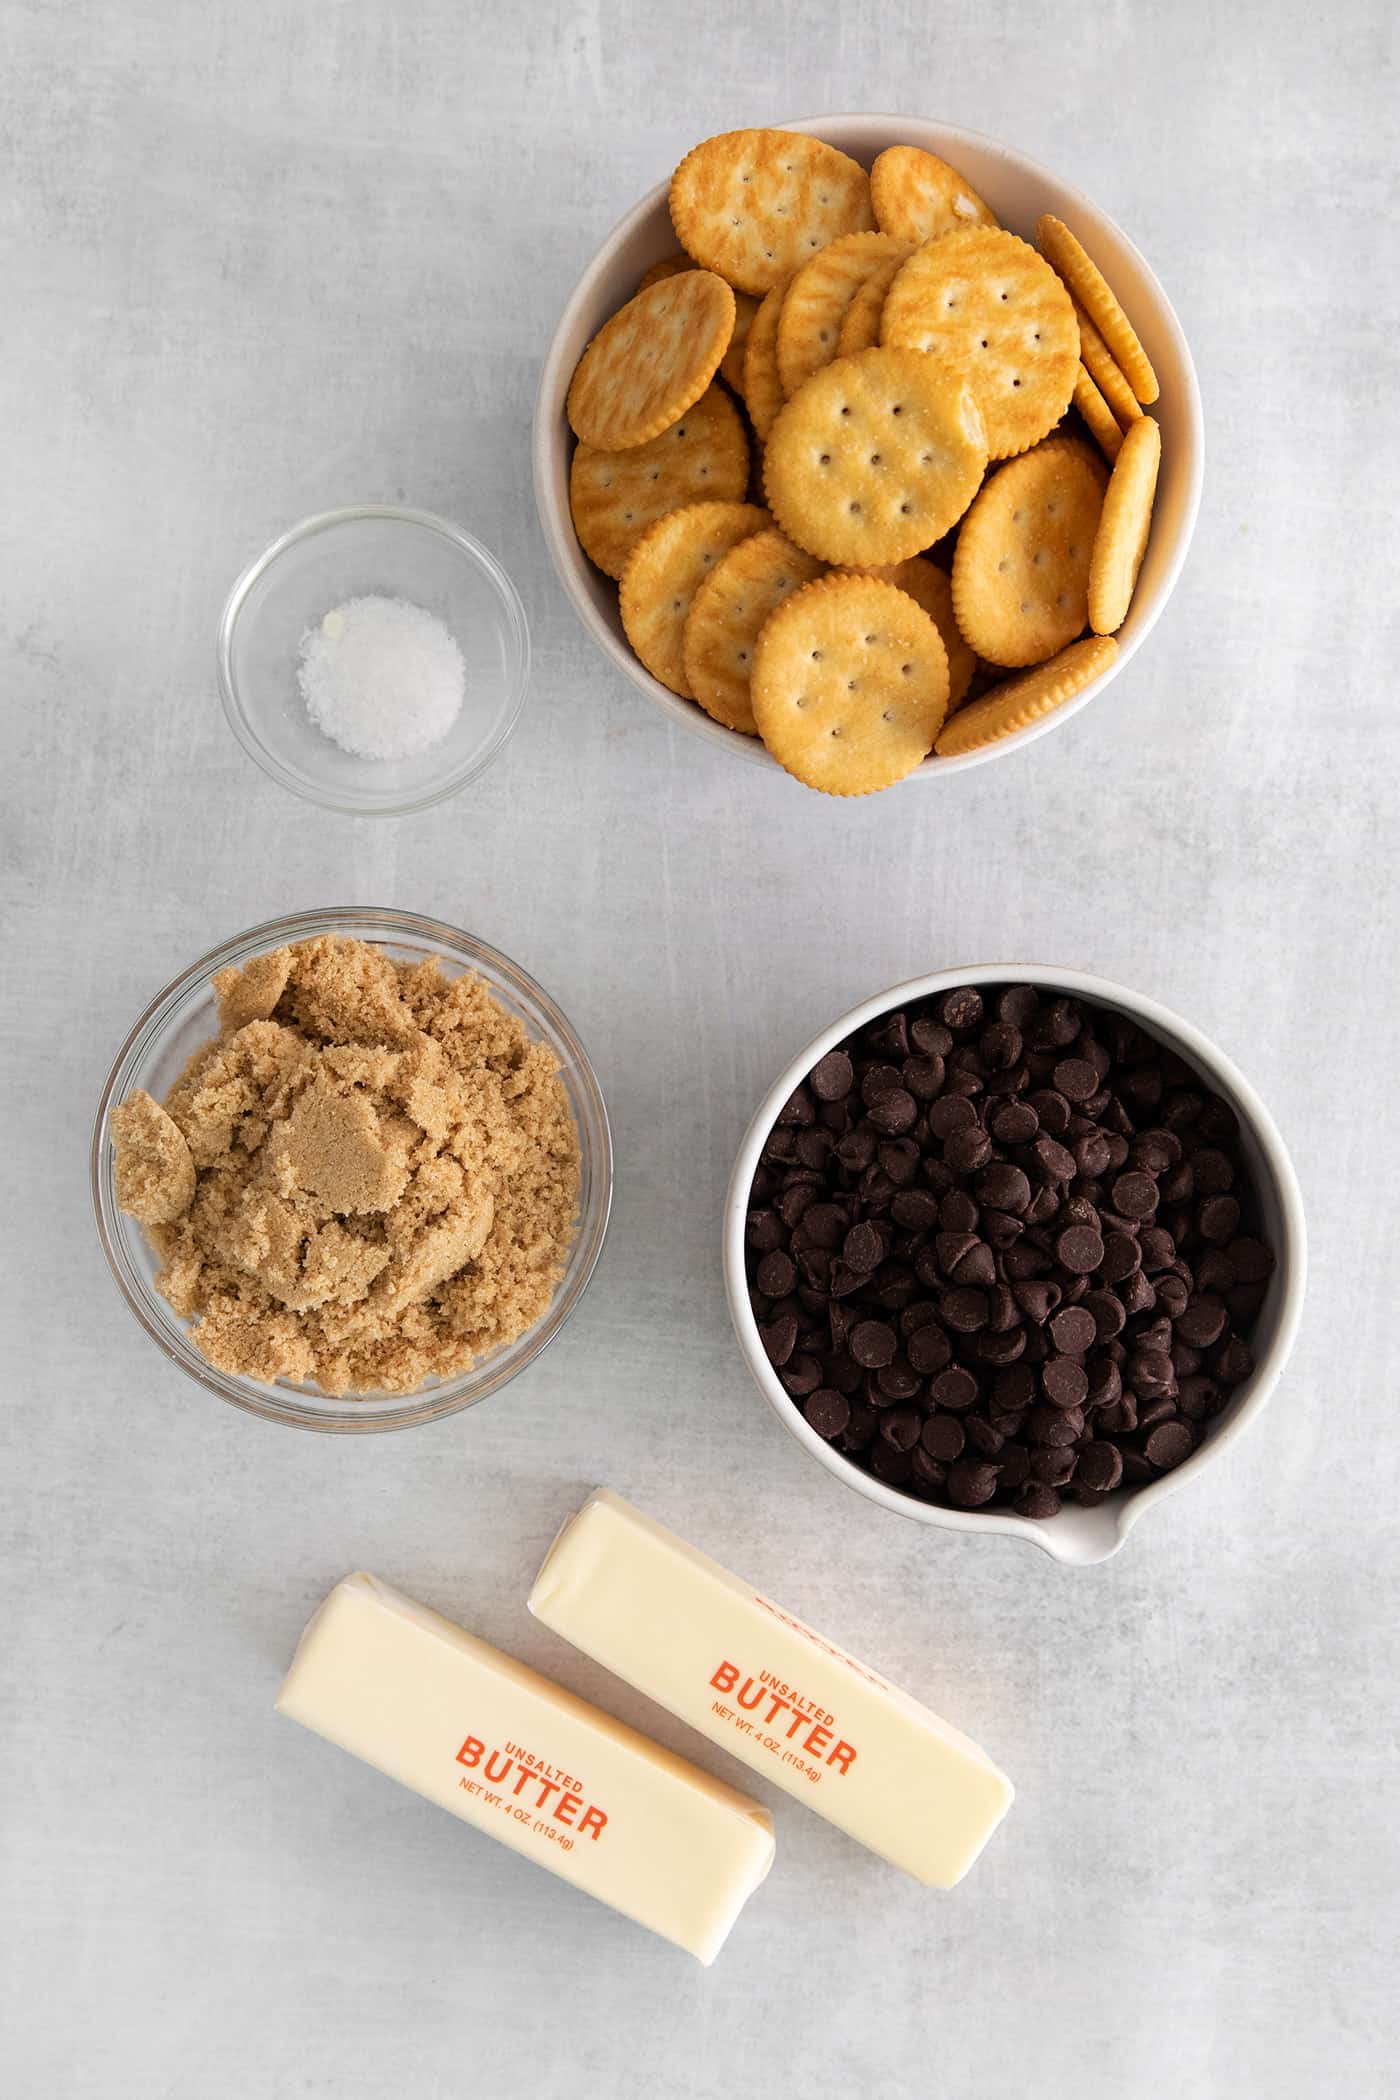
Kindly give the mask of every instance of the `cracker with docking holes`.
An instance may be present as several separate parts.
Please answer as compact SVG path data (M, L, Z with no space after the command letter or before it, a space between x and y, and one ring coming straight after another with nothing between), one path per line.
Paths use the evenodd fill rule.
M971 387L983 414L990 456L997 460L1018 454L1045 437L1065 413L1072 396L1080 356L1079 333L1070 296L1050 265L1017 236L996 228L974 227L949 233L924 245L900 268L887 293L881 324L882 344L924 351Z
M1085 311L1076 304L1075 311L1080 334L1081 369L1086 370L1098 388L1121 431L1144 414L1128 382L1099 331Z
M896 564L886 565L866 572L903 590L917 602L937 626L947 654L949 669L949 711L959 706L967 694L979 661L957 626L953 606L951 578L946 571L921 555Z
M749 446L739 413L722 387L713 384L673 425L646 443L620 451L606 451L580 442L575 449L570 473L570 506L576 534L587 557L608 576L620 577L633 547L652 524L675 508L706 500L739 501L748 487Z
M914 146L894 146L881 153L873 164L870 178L872 206L879 229L918 245L961 227L981 224L994 227L999 223L989 207L956 170L935 155Z
M967 510L985 473L988 455L980 416L971 392L936 360L912 350L876 348L830 364L808 381L782 410L764 446L764 489L769 508L788 537L829 563L864 568L905 560L940 538Z
M751 326L744 353L742 396L759 442L764 444L785 400L777 363L777 334L786 285L786 280L768 292L760 303Z
M861 232L841 237L820 251L793 276L782 303L777 330L777 363L784 394L790 398L809 377L837 357L841 322L854 297L871 274L892 263L895 268L913 252L912 244L879 232Z
M1111 288L1076 236L1057 216L1044 213L1037 223L1037 239L1041 250L1098 329L1140 404L1147 406L1159 399L1159 383L1149 358Z
M683 635L683 667L696 700L713 719L742 734L757 736L750 695L754 651L758 636L771 614L788 596L823 573L824 565L773 528L755 533L732 548L714 568L695 593Z
M966 641L984 660L1019 668L1047 660L1082 633L1087 625L1090 561L1109 476L1097 454L1078 439L1057 436L1006 464L987 481L962 523L954 559L951 591L958 625Z
M948 661L936 625L908 594L877 578L847 574L819 578L786 600L763 626L756 649L751 694L755 722L771 755L804 784L835 796L858 796L892 785L917 767L929 751L947 712Z
M720 375L736 394L742 397L743 387L744 356L749 333L761 302L753 296L736 290L735 295L736 308L734 329L720 366Z
M873 270L854 296L843 317L838 344L838 355L844 357L879 345L881 316L889 286L907 256L891 256Z
M620 611L627 638L644 667L679 696L694 698L684 669L683 644L685 624L697 589L726 553L743 539L772 524L767 512L757 506L738 502L705 502L674 510L651 527L633 549L620 581Z
M1108 485L1093 546L1088 581L1088 611L1090 624L1100 636L1114 633L1127 615L1149 536L1161 451L1160 429L1154 418L1143 417L1127 430Z
M949 757L977 749L1011 735L1058 709L1102 674L1112 662L1118 647L1111 637L1093 636L1074 642L1050 660L1003 681L963 707L946 724L936 740L937 755Z
M736 305L732 288L713 272L693 269L662 280L632 298L592 339L573 374L566 403L567 417L578 438L606 450L621 450L647 442L669 427L706 391L717 371L733 330Z
M1073 404L1108 460L1112 462L1116 457L1122 441L1122 431L1106 400L1082 361L1074 388Z
M672 223L682 247L703 267L719 274L736 289L761 296L788 277L817 251L845 233L874 229L868 174L855 160L810 135L766 129L744 129L713 136L692 150L674 171L668 196Z

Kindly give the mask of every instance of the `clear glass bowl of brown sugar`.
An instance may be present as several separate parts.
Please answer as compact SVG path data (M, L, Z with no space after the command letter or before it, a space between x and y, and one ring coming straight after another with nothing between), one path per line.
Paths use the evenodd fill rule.
M99 1237L119 1290L141 1328L167 1359L206 1390L265 1420L318 1431L359 1434L416 1426L473 1406L523 1371L548 1346L577 1307L595 1268L606 1234L613 1188L613 1157L607 1114L596 1076L573 1026L548 993L512 960L462 930L413 914L371 907L323 909L289 916L251 928L196 960L152 1000L124 1042L101 1094L91 1146L91 1181ZM427 1383L409 1393L359 1392L332 1394L307 1384L267 1383L213 1367L195 1346L191 1324L176 1313L157 1289L159 1262L139 1221L118 1208L111 1120L113 1112L137 1087L162 1100L194 1052L219 1033L213 976L272 949L329 934L373 943L396 961L420 963L436 956L448 977L471 971L483 980L494 1000L555 1056L579 1139L579 1192L574 1235L548 1309L532 1327L455 1376Z

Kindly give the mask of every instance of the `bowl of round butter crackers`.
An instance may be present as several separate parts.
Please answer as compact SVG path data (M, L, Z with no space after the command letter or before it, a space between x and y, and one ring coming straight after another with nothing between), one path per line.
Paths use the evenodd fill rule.
M1066 720L1113 679L1159 618L1187 555L1203 476L1203 418L1191 355L1168 300L1139 251L1100 209L1035 163L984 136L901 117L837 116L707 138L618 225L587 267L561 319L544 365L533 432L536 502L557 573L584 625L608 657L667 715L716 744L832 796L857 796L1001 757Z

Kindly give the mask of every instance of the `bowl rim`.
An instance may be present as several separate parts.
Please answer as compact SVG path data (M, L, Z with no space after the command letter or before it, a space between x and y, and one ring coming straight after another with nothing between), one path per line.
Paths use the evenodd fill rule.
M1306 1292L1307 1240L1301 1189L1288 1151L1268 1109L1233 1060L1190 1022L1158 1001L1121 984L1081 971L1027 963L979 963L925 973L863 1000L816 1035L784 1068L764 1094L741 1142L725 1196L722 1233L722 1265L726 1298L735 1335L750 1374L789 1434L835 1477L892 1513L941 1530L1026 1539L1066 1565L1094 1565L1119 1551L1142 1516L1224 1453L1261 1413L1279 1381L1297 1336ZM1280 1298L1276 1328L1237 1401L1184 1463L1151 1483L1114 1497L1091 1512L1074 1511L1077 1545L1064 1537L1059 1516L1037 1522L1006 1511L956 1511L904 1494L850 1463L812 1429L779 1381L762 1348L748 1293L744 1254L744 1231L749 1192L761 1149L783 1104L824 1054L856 1030L896 1007L961 984L1029 983L1122 1011L1173 1045L1173 1038L1243 1114L1275 1185L1282 1225L1278 1262Z
M223 713L239 744L267 776L305 802L351 816L388 817L417 813L450 798L487 770L507 745L518 724L531 676L531 641L523 601L508 572L488 547L465 528L435 512L397 505L360 504L313 513L285 530L246 566L233 583L220 616L216 640L217 675ZM233 667L233 647L238 624L251 592L292 549L325 532L365 522L403 524L438 535L485 577L503 612L511 644L506 705L487 739L430 787L394 799L362 804L311 784L287 767L259 734L244 702Z
M198 1386L259 1419L317 1432L348 1435L381 1433L445 1419L489 1397L534 1362L572 1317L588 1288L606 1241L615 1187L615 1158L608 1112L592 1062L568 1017L537 980L500 950L447 922L390 907L341 905L315 908L259 923L222 942L192 963L154 995L126 1035L99 1094L89 1152L89 1181L98 1237L111 1274L129 1311L166 1358ZM582 1173L576 1237L551 1303L537 1323L495 1356L451 1380L404 1395L368 1394L362 1399L233 1376L203 1362L189 1340L187 1324L176 1330L152 1318L146 1306L151 1287L136 1279L117 1237L109 1115L129 1087L139 1060L157 1040L172 1010L191 988L207 986L215 970L283 944L343 928L348 922L377 929L365 938L392 940L408 932L465 969L481 964L498 972L536 1027L541 1016L571 1059Z
M1048 185L1091 224L1104 223L1131 258L1157 307L1162 326L1171 339L1181 368L1180 407L1187 433L1185 494L1177 535L1162 577L1135 631L1104 670L1075 695L1025 727L976 750L923 762L895 786L944 779L1011 756L1064 725L1122 672L1155 627L1176 588L1194 537L1204 484L1205 426L1199 383L1189 343L1170 299L1141 251L1113 217L1076 186L992 135L920 117L886 112L835 112L783 122L773 128L828 137L828 128L892 127L904 142L956 152L963 142L1000 159L1024 178ZM550 406L561 394L566 340L594 296L594 282L619 248L666 201L670 178L654 186L617 221L579 274L550 339L537 390L532 431L532 465L536 510L555 574L578 620L606 658L670 720L719 749L779 776L783 771L758 740L734 733L654 679L628 649L576 578L576 557L586 563L574 535L567 502L555 502L552 471L568 431ZM831 135L827 141L846 151L841 138Z

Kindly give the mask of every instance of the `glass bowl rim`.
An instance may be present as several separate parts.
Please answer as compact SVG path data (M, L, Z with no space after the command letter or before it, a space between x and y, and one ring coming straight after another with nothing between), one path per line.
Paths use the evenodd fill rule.
M99 1242L122 1298L142 1329L176 1367L204 1389L263 1420L330 1434L369 1434L440 1420L480 1402L527 1368L554 1339L576 1309L590 1283L606 1239L614 1191L614 1151L606 1105L591 1060L566 1014L534 978L497 948L443 921L390 907L342 905L289 914L247 928L202 955L155 994L125 1037L100 1091L90 1147L90 1186ZM542 1017L572 1058L583 1180L576 1236L554 1297L540 1320L511 1346L521 1352L507 1363L490 1357L446 1383L401 1396L312 1394L302 1406L297 1389L231 1376L203 1362L182 1328L173 1332L153 1319L146 1304L150 1287L136 1280L117 1238L109 1127L111 1111L179 1001L194 987L207 985L215 970L290 941L334 931L348 921L373 927L384 940L404 931L424 939L454 962L465 956L498 971L534 1021Z
M528 688L531 670L531 641L523 601L509 574L491 550L466 529L434 512L404 506L365 504L314 513L285 530L245 567L232 585L220 616L216 648L219 689L223 713L237 741L264 773L301 800L348 815L371 817L405 815L425 810L453 796L492 765L516 730ZM507 704L491 736L463 763L425 790L367 807L311 785L287 768L257 731L246 708L232 664L233 637L251 591L293 548L327 531L347 525L374 521L412 525L438 534L486 578L503 612L514 652L514 664L509 667Z

